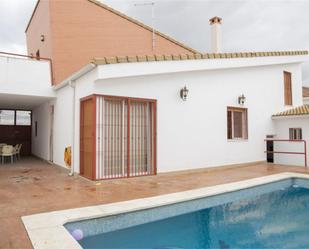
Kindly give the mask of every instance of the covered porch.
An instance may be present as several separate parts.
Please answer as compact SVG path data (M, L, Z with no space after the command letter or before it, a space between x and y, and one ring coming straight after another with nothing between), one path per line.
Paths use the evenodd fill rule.
M17 159L34 155L47 160L52 161L52 121L53 117L52 106L50 102L54 98L45 96L36 96L0 93L0 160L0 164L12 163L16 163ZM47 110L44 112L39 110L43 108Z
M50 134L49 128L50 112L46 110L39 112L40 108L44 108L55 96L52 86L52 65L49 59L40 59L22 55L0 52L0 144L4 144L8 145L6 152L9 157L7 161L11 162L10 154L13 146L20 145L21 147L20 153L22 157L29 156L33 154L46 160L50 160L49 144L50 139L45 137L44 133ZM42 147L45 152L42 153Z
M77 175L69 178L67 169L55 165L53 166L43 161L33 157L29 157L8 167L0 167L0 248L32 248L25 229L21 220L21 216L29 215L37 213L109 203L141 198L188 190L198 188L220 184L239 181L283 172L294 172L309 173L309 170L303 167L284 166L280 165L263 163L265 162L240 165L226 166L218 168L207 168L198 170L182 171L170 173L162 173L155 176L150 176L124 179L93 182Z

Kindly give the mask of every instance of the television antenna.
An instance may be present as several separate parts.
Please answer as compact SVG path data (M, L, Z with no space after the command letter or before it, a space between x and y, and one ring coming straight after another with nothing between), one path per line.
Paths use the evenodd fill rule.
M154 25L155 19L155 14L154 10L155 2L146 2L144 3L138 3L134 4L135 7L142 6L151 6L151 21L152 25L151 23L152 29L152 49L154 52L156 44L155 33Z

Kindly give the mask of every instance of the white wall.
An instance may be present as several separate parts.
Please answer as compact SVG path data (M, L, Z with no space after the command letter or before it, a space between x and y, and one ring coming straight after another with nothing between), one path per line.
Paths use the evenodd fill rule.
M57 92L57 99L53 102L54 106L54 121L53 156L53 162L58 165L65 166L64 157L64 153L65 147L72 146L72 141L73 113L72 108L73 98L72 89L70 86L66 86ZM76 121L78 126L80 122Z
M49 160L50 158L49 154L50 154L49 148L50 140L50 104L51 103L47 102L32 110L32 154L36 156L45 160ZM37 122L37 135L36 137L35 130L35 122Z
M52 97L56 95L51 87L50 65L48 61L40 60L18 58L12 57L0 56L0 93L13 94L28 95L35 96Z
M274 119L275 127L276 132L275 133L277 139L289 139L289 128L302 128L302 133L303 139L307 141L307 146L309 146L309 116L303 117L292 117L276 118ZM304 155L296 155L274 154L274 162L279 164L292 165L304 166ZM274 147L274 151L283 151L302 152L304 151L304 147L303 143L295 142L275 142ZM309 154L307 151L307 158Z
M117 79L98 79L98 68L82 77L76 82L75 153L75 170L79 172L79 108L80 98L96 93L101 94L148 98L157 99L157 162L158 172L172 171L250 162L265 160L264 148L265 149L264 139L267 134L274 134L274 129L271 115L286 108L284 104L283 75L284 70L292 72L293 82L293 105L302 105L301 80L300 64L287 64L279 65L216 70L207 70L133 77L125 77ZM248 98L244 107L248 108L249 139L245 141L227 141L226 106L238 106L237 99L242 93ZM69 104L72 91L69 86L58 90L57 104L65 107L56 110L55 114L58 120L67 120L57 126L58 140L55 144L55 154L60 159L55 163L63 165L63 153L64 147L71 143L70 110ZM179 91L185 84L189 90L188 100L184 102L179 98Z
M303 104L309 104L309 97L305 97L304 99L303 97Z

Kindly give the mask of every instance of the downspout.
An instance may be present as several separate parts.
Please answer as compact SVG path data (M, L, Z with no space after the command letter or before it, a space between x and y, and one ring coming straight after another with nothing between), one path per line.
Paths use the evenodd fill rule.
M75 154L74 152L75 146L74 147L75 141L75 113L76 109L75 106L76 100L75 102L76 94L76 85L74 80L70 80L69 83L69 85L72 89L73 93L72 102L73 100L72 105L73 123L72 126L72 135L71 152L71 169L69 173L69 176L73 176L74 174L74 168L75 162L74 158Z

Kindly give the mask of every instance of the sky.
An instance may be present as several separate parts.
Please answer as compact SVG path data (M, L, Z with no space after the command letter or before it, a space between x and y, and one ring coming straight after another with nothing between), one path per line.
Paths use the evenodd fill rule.
M127 14L149 25L152 25L151 5L141 5L144 3L149 3L154 2L154 27L162 32L167 34L180 41L201 52L210 52L210 36L209 19L214 16L219 16L223 18L222 29L222 46L223 52L256 51L271 51L304 49L309 50L309 0L101 0L102 2ZM0 51L5 51L21 53L26 53L26 41L24 32L37 0L0 0ZM309 87L309 61L303 65L303 84ZM59 1L70 1L74 2L74 0L56 0Z

